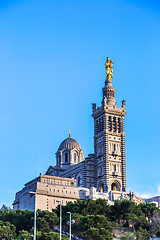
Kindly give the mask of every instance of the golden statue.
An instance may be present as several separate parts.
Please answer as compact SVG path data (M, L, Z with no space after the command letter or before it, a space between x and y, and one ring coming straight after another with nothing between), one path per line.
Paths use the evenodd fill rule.
M107 61L105 62L106 74L106 80L112 81L111 80L111 79L113 76L113 66L114 62L112 60L111 61L109 57L107 57Z

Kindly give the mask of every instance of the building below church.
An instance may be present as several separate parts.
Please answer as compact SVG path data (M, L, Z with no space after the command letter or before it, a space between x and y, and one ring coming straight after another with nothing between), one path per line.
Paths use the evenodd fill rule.
M20 192L16 193L16 197L13 205L13 209L19 209L17 208L32 210L34 209L35 199L35 195L30 195L29 192L32 191L36 192L36 204L37 208L50 211L57 206L56 200L60 200L64 206L69 201L74 201L77 199L88 199L86 198L96 199L100 197L107 199L110 204L113 204L115 199L130 199L138 203L143 202L143 200L132 194L126 192L126 172L125 139L125 129L124 124L126 111L125 109L126 105L123 99L121 107L116 106L115 93L115 89L112 85L113 71L113 61L108 58L105 64L106 72L106 76L105 85L102 90L103 94L101 106L97 107L95 103L92 104L92 115L94 123L94 154L89 154L84 160L84 154L78 142L71 137L71 135L61 143L56 153L56 166L50 166L44 176L40 176L26 184L25 186Z
M43 175L45 176L40 176L25 184L25 186L21 191L16 193L16 198L13 204L13 208L16 210L17 209L23 209L34 210L35 204L35 195L29 194L31 192L36 192L36 205L37 209L46 210L50 210L50 211L54 208L56 208L57 204L56 200L60 200L62 204L62 205L66 205L68 201L73 201L73 202L78 199L85 199L89 197L89 189L87 188L76 187L76 180L73 178L63 178L55 176Z
M156 196L146 199L142 199L146 202L153 203L157 206L156 207L160 208L160 196Z

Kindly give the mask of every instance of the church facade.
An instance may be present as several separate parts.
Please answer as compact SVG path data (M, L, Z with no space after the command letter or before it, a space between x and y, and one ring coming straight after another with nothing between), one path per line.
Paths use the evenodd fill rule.
M83 199L90 198L92 199L103 198L107 199L109 204L113 204L115 199L130 199L138 203L143 201L132 193L126 193L126 167L125 144L125 120L126 108L125 100L122 101L122 104L119 108L116 104L115 95L115 89L112 84L113 72L113 61L109 57L105 63L106 75L105 84L102 90L103 94L101 105L97 107L95 103L92 104L92 115L94 122L94 154L89 154L84 160L84 154L78 142L71 137L71 135L61 143L56 153L56 166L50 166L44 176L40 176L26 184L24 188L16 194L13 204L13 209L23 209L33 210L36 203L38 208L44 210L51 210L57 206L59 199L64 206L69 201L74 201L77 199ZM30 196L29 193L34 190L35 195Z
M126 192L126 174L125 151L125 131L124 124L126 111L125 110L125 100L122 101L122 106L120 107L116 106L115 93L115 89L112 84L113 70L113 61L108 58L105 64L106 72L106 76L105 85L102 90L103 94L102 102L100 107L96 107L95 103L92 104L92 109L93 113L92 115L94 122L94 154L89 154L88 157L83 160L84 155L79 143L70 136L61 143L58 150L56 154L56 166L50 166L46 173L48 175L65 177L69 178L73 178L77 180L77 186L85 187L89 188L94 187L100 192L106 192L115 191Z

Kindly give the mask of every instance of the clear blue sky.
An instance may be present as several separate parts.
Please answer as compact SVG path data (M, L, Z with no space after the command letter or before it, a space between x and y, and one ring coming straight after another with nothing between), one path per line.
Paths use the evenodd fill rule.
M91 102L100 105L102 97L102 89L105 79L105 72L104 63L108 55L115 62L113 84L116 89L116 97L117 105L121 104L121 99L127 99L126 134L127 188L142 196L160 195L160 125L160 103L159 99L160 79L160 1L94 0L9 0L0 2L0 155L1 163L0 186L0 205L5 204L10 206L14 199L14 194L22 188L26 182L34 178L37 170L37 175L46 171L49 165L55 165L55 154L62 140L68 137L68 129L71 128L71 134L80 144L85 154L93 153L93 123Z

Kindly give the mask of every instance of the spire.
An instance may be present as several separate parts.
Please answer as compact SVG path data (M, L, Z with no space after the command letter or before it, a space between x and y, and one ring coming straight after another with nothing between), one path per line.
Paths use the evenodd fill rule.
M116 105L115 97L114 96L115 92L115 88L112 86L113 70L113 65L114 63L108 56L107 59L105 63L106 74L105 87L101 90L103 90L103 97L107 97L106 98L107 105L113 106Z

